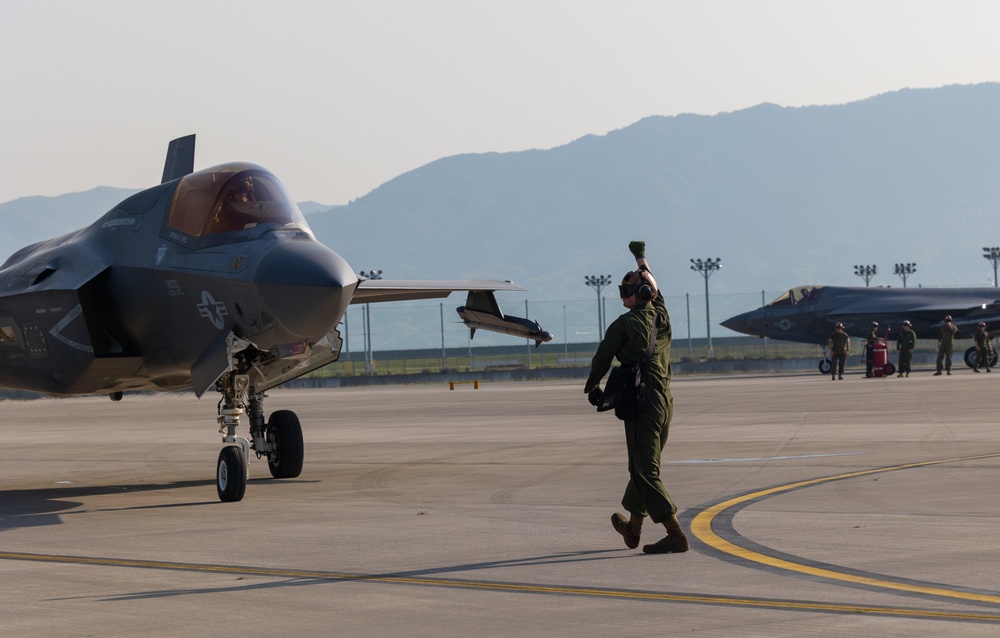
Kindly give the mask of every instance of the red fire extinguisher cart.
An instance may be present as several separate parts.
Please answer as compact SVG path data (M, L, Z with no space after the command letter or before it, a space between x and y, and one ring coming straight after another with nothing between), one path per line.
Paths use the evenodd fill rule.
M895 371L895 365L888 361L888 350L887 341L889 333L888 327L884 338L877 339L869 351L872 358L872 372L874 377L880 377L891 376Z

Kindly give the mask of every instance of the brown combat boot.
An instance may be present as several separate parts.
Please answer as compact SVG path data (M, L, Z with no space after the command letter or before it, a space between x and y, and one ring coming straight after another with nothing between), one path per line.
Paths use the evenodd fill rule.
M667 536L656 543L643 546L643 552L650 554L681 553L689 551L690 547L688 541L675 516L671 516L664 524L667 531Z
M635 517L630 521L626 520L625 516L619 513L614 513L611 518L612 524L615 530L621 534L628 549L634 549L638 547L640 539L642 523L642 519Z

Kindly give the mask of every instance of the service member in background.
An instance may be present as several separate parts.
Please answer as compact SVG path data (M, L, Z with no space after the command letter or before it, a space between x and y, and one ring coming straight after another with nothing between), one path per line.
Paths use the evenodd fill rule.
M991 372L991 366L990 362L994 353L990 337L986 330L986 324L980 321L975 337L977 356L976 364L974 368L974 372L978 373L981 366L985 368L987 372Z
M843 374L845 362L850 348L850 339L848 334L844 331L844 327L842 323L837 323L833 332L828 339L828 348L831 352L832 362L831 368L832 380L843 379Z
M897 340L898 362L898 372L897 377L909 376L911 369L911 364L912 356L916 343L916 336L911 327L911 322L905 319L902 324L902 329Z
M941 376L943 367L948 376L951 374L952 361L954 342L954 337L957 331L957 327L952 322L952 317L949 315L944 318L944 322L939 331L938 347L935 376Z
M877 340L878 339L877 334L878 323L873 321L870 326L870 330L866 337L866 349L865 353L866 361L866 377L869 378L873 377L874 373L874 347Z
M644 517L649 516L654 523L663 523L668 535L656 543L643 546L643 552L657 554L687 552L689 543L676 518L677 508L660 478L661 453L667 439L672 413L672 398L669 387L671 374L669 360L672 335L668 311L644 256L645 243L641 241L632 241L629 248L636 260L637 270L626 274L619 289L623 305L630 310L618 318L609 326L595 354L584 390L592 404L599 405L602 399L600 383L616 357L623 365L640 361L641 378L645 386L646 407L637 419L624 421L630 479L622 499L622 505L630 514L629 519L617 512L612 515L612 524L630 550L638 547ZM657 334L653 351L649 358L644 358L657 320Z

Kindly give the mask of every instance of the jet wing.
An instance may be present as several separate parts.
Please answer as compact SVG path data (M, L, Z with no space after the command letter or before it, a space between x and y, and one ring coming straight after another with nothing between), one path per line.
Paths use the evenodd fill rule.
M363 303L444 298L457 291L469 292L466 305L455 309L473 335L479 329L535 340L537 346L552 339L551 333L543 330L537 323L525 318L506 315L501 311L493 293L497 291L524 291L524 288L508 281L488 280L396 280L362 279L350 303Z
M362 279L352 299L351 304L363 303L444 298L457 291L523 291L527 289L507 281L487 280L407 280Z

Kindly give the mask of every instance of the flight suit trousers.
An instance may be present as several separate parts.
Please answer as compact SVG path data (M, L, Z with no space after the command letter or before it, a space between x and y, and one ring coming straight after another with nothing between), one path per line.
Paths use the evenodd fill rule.
M663 523L678 511L660 477L660 464L661 453L667 440L672 413L672 397L668 388L663 392L647 391L647 407L638 420L624 422L625 429L630 479L622 499L622 506L633 515L649 516L654 523Z
M898 368L897 372L902 373L909 373L911 370L912 350L907 350L906 349L898 351Z
M951 370L953 351L953 343L941 343L938 348L936 363L936 368L937 372L941 372L943 368L950 372Z

